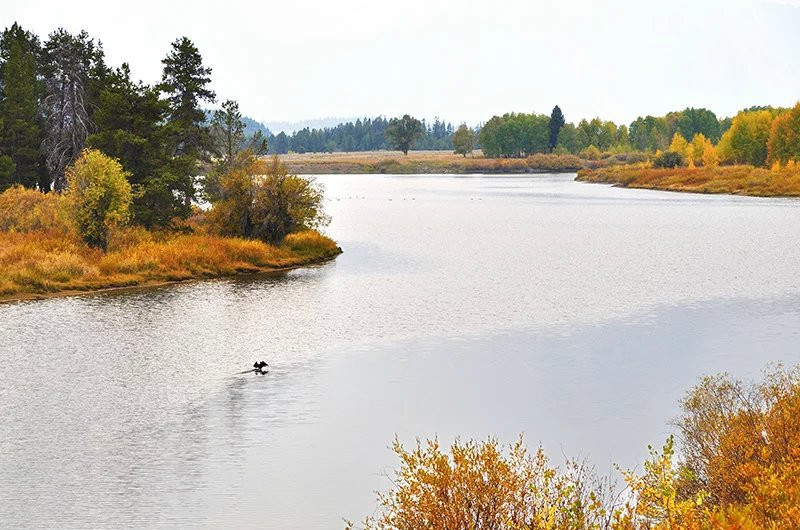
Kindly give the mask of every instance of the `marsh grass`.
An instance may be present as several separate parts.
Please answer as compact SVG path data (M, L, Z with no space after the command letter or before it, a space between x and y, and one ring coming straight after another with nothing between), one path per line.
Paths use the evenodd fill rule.
M577 180L600 183L610 183L625 187L704 193L749 195L770 197L785 196L800 196L800 166L793 164L779 168L769 169L743 165L692 168L659 169L643 166L618 166L579 171Z
M282 246L273 246L257 241L203 234L154 235L138 228L115 233L108 253L88 247L74 235L56 231L0 232L0 299L63 291L81 291L153 284L197 278L206 278L275 270L305 265L334 257L341 251L331 239L312 231L290 234Z
M339 153L290 154L281 156L281 160L287 167L291 173L306 174L373 173L399 174L504 173L565 172L571 172L586 167L595 167L609 163L625 163L609 154L599 161L588 161L574 155L549 153L539 153L526 158L485 158L477 149L472 155L465 157L449 151L410 151L407 156L399 152L382 151Z

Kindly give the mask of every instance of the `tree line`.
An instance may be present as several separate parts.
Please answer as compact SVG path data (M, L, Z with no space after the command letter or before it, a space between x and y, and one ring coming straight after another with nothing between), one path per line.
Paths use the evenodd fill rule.
M289 135L284 132L268 135L271 154L322 152L349 152L383 150L396 148L390 134L387 138L387 131L390 131L392 120L385 117L359 119L326 128L304 128ZM420 150L447 150L452 149L451 139L455 131L451 123L435 118L432 124L419 119L421 128L419 135L415 135L413 147Z
M216 94L209 88L211 69L204 66L196 46L186 37L176 39L164 58L161 81L153 86L132 80L128 64L113 68L106 64L102 45L84 32L72 34L63 29L55 30L45 41L15 23L3 32L0 43L0 190L16 184L45 191L65 191L68 186L66 171L88 146L120 161L128 173L133 195L132 216L138 223L149 227L167 225L171 219L188 217L193 199L197 197L196 177L200 172L200 164L210 158L216 149L201 105L215 102Z
M218 98L210 87L211 73L193 42L184 36L175 40L162 61L162 80L153 86L132 79L127 63L114 69L106 64L102 45L84 32L73 34L59 28L44 40L14 23L0 38L0 192L18 186L66 195L77 229L88 245L106 249L110 228L130 222L148 229L174 228L193 213L195 202L204 198L220 210L211 216L220 232L278 243L290 231L323 225L320 191L309 180L287 175L280 164L267 165L258 161L268 150L267 139L260 131L246 136L246 123L235 101L226 99L208 120L204 106L214 104ZM242 175L252 182L245 186ZM230 220L238 215L240 222Z

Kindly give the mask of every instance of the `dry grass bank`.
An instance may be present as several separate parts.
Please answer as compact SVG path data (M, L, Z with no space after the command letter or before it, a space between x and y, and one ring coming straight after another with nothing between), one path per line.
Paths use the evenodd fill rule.
M572 155L546 154L537 154L527 158L484 158L480 151L475 151L472 156L463 157L450 151L410 151L408 155L391 151L370 151L372 152L295 154L281 155L281 160L287 167L291 173L304 174L375 173L400 174L422 174L509 173L558 172L572 172L584 167L590 167L593 163Z
M757 168L752 166L722 166L710 168L688 168L660 169L638 166L616 166L578 172L577 180L600 183L610 183L625 187L702 193L731 194L772 197L793 197L800 196L800 167L794 164L778 169Z
M130 229L115 235L108 253L89 247L73 236L56 231L0 232L0 300L5 300L66 291L86 291L122 287L141 286L181 280L227 276L242 273L264 272L300 266L323 261L338 255L341 251L332 240L313 231L290 234L279 248L257 241L206 235L156 235L140 229Z

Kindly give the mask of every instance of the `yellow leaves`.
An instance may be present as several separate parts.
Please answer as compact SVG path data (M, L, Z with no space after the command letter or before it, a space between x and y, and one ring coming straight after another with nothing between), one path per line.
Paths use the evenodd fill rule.
M125 172L119 162L94 149L85 149L81 155L65 172L69 188L67 196L72 208L71 213L81 236L88 244L103 249L107 248L109 230L116 226L124 225L129 220L132 197L131 187L127 179L129 174Z
M689 160L691 158L690 147L689 143L687 141L680 133L676 132L673 136L669 149L669 151L675 152L680 154L685 160Z
M504 451L493 438L481 443L456 441L446 453L435 438L408 451L395 439L394 449L401 461L392 490L380 496L384 514L364 522L367 529L453 528L457 529L492 528L566 530L751 530L800 528L800 369L792 371L777 370L767 374L762 383L747 386L724 375L706 378L683 399L684 414L678 423L683 443L679 454L671 435L659 450L651 448L642 472L622 471L628 490L614 494L607 479L599 479L578 462L570 461L560 468L551 466L541 447L529 456L520 438Z
M436 439L419 442L409 452L396 439L392 447L402 462L393 479L395 489L378 496L384 512L378 519L366 519L364 527L377 529L412 528L493 528L566 530L576 528L597 529L606 515L604 501L606 491L602 484L592 484L589 470L580 463L570 462L562 469L551 467L543 450L539 448L534 455L529 455L521 438L503 451L494 438L483 442L455 440L448 453L444 452Z
M790 161L800 160L800 101L792 109L787 112L776 117L771 126L768 142L768 162L785 164Z

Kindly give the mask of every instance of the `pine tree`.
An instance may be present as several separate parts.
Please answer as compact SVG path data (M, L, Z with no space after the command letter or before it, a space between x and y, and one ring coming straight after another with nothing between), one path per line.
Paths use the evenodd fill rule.
M209 88L211 69L203 66L201 55L190 39L184 37L174 40L170 53L162 61L163 66L162 81L158 88L166 94L169 105L168 127L173 158L171 166L171 173L177 181L182 207L179 212L181 217L189 216L191 202L195 195L195 179L199 171L200 160L206 159L213 148L208 128L205 126L206 116L200 106L201 102L214 103L216 95Z
M23 30L19 25L15 24L4 32L0 46L0 56L3 60L0 70L2 74L2 97L0 101L0 142L2 154L8 158L4 164L6 170L0 170L6 176L0 175L0 190L12 184L19 184L34 189L38 183L42 168L40 153L41 131L38 115L36 64L36 57L39 47L38 38Z
M140 82L135 84L131 79L128 64L123 64L121 68L109 74L99 97L94 116L97 131L88 138L89 145L118 160L129 174L129 180L134 190L134 197L131 209L134 222L147 227L163 227L169 225L170 221L182 211L182 202L175 203L175 193L180 190L170 172L172 153L168 151L167 130L164 124L168 108L167 103L159 98L159 91Z
M549 148L551 152L557 144L560 131L565 124L565 118L560 108L557 104L553 109L551 113L549 125Z

